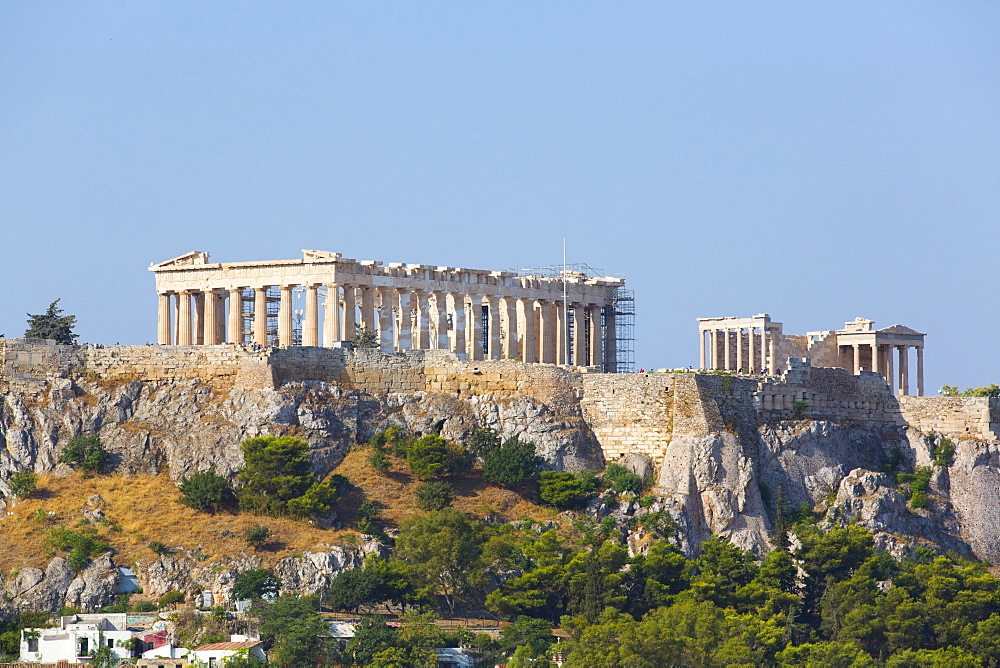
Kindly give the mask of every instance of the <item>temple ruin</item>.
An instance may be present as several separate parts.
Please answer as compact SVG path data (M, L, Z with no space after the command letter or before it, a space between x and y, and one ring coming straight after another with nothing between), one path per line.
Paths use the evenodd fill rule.
M169 345L213 345L225 343L254 343L263 346L313 346L338 347L361 331L377 335L378 348L386 352L419 349L447 350L469 360L504 359L594 367L607 371L617 371L615 294L626 282L620 278L597 278L566 270L556 277L464 268L347 259L336 253L304 249L302 259L211 264L207 252L192 252L151 266L159 299L157 342Z
M898 380L898 395L909 395L909 369L910 349L916 349L916 395L924 395L923 352L925 334L898 324L880 329L874 329L874 321L858 317L840 330L808 332L804 335L785 335L782 330L782 323L772 321L767 313L749 317L728 317L698 318L701 369L756 372L766 369L772 372L787 367L789 358L810 358L812 366L842 368L855 375L864 370L881 374L894 394Z

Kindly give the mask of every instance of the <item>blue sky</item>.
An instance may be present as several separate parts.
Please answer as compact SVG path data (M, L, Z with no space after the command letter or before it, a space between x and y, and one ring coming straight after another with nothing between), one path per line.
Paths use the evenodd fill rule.
M1000 5L994 2L762 3L510 3L0 2L0 324L0 334L22 335L26 312L39 313L55 298L79 319L80 340L139 344L155 338L156 300L148 265L193 250L208 250L215 261L295 258L304 247L340 252L348 257L496 269L559 263L566 236L570 259L625 275L636 292L636 363L643 368L697 364L696 317L768 312L791 333L837 328L858 315L927 332L927 387L1000 382L996 264L1000 231Z

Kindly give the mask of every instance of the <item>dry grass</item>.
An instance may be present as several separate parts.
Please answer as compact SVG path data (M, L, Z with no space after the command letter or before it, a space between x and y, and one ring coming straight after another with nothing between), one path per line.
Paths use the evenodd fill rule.
M266 525L274 535L266 548L258 552L267 567L293 554L352 542L360 502L367 498L382 506L384 523L391 528L418 512L415 491L420 482L407 472L405 462L395 460L387 473L376 472L368 463L368 447L349 453L335 472L347 476L352 486L337 507L339 518L347 530L323 530L303 521L224 512L215 515L199 512L178 502L178 489L166 474L112 475L85 479L76 474L63 478L41 474L36 495L17 504L6 517L0 517L0 532L7 546L0 554L0 573L7 574L20 567L44 567L53 554L46 544L50 529L55 526L75 527L82 519L88 497L99 493L108 523L99 525L99 531L115 551L117 564L130 564L155 558L148 547L149 541L161 541L171 550L197 552L205 556L207 562L217 562L249 551L242 532L258 523ZM552 520L556 512L530 502L527 489L513 490L496 487L484 481L477 471L454 481L458 497L454 506L480 520L488 515L514 520L529 517L540 520ZM111 529L113 523L121 527L118 531Z

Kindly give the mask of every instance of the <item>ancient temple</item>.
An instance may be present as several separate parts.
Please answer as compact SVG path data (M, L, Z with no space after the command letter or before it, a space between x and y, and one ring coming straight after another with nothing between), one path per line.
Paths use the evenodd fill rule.
M444 349L468 359L505 359L599 367L611 371L616 367L614 294L625 282L619 278L596 278L575 272L562 272L556 277L464 268L347 259L336 253L304 249L302 259L210 264L208 252L193 252L151 266L159 298L158 343L180 345L213 345L225 343L253 343L265 346L337 346L352 340L359 331L376 335L381 350Z

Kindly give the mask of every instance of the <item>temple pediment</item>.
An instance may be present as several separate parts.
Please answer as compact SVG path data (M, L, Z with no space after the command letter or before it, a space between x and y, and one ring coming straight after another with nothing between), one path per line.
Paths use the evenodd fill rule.
M900 324L895 324L891 326L877 330L880 333L888 334L911 335L919 336L923 334Z
M152 264L151 267L158 268L178 267L182 266L203 265L208 264L209 256L209 252L196 251L192 251L185 254L157 264Z

